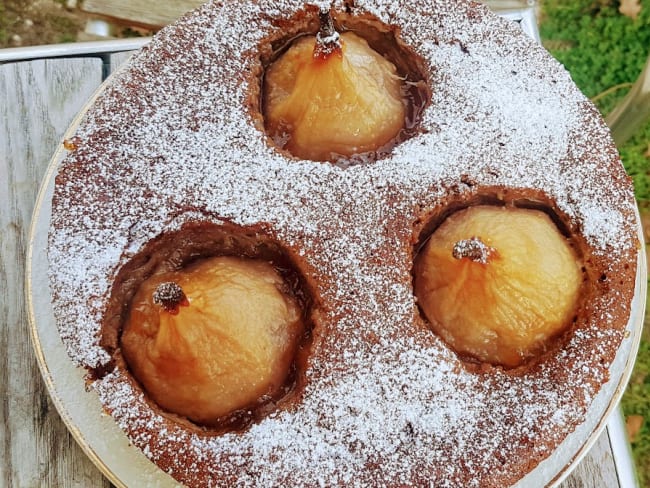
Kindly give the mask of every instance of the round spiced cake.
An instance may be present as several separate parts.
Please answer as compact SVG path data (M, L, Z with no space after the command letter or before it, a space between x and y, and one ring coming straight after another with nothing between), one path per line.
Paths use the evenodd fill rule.
M514 484L547 458L580 423L604 383L630 318L639 252L634 194L603 120L560 65L513 24L473 2L367 0L315 2L212 1L163 30L106 84L69 141L55 180L48 253L53 308L60 335L73 361L88 371L87 383L133 444L162 469L187 486L409 486L500 487ZM324 101L335 90L337 105Z

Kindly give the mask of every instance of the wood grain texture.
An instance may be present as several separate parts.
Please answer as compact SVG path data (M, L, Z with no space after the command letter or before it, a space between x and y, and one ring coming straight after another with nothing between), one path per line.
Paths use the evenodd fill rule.
M133 55L135 51L122 51L124 52L114 53L109 55L109 74L112 74L114 72Z
M607 429L605 430L591 449L587 455L564 482L559 486L562 488L602 488L619 487L619 482L613 457ZM632 488L630 487L620 487L623 488Z
M24 274L26 246L33 207L40 182L56 146L70 122L101 81L101 60L90 58L25 62L0 65L0 379L2 427L0 431L0 486L9 488L54 487L105 487L110 486L86 457L68 432L53 406L40 375L31 345L24 296Z
M174 21L187 12L203 4L205 0L180 0L173 2L160 2L156 0L84 0L81 9L86 12L103 16L116 23L153 28L160 28Z

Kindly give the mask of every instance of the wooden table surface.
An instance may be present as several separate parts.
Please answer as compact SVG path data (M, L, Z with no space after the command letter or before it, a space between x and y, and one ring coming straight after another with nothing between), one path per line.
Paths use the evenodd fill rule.
M85 57L36 60L0 64L0 399L0 415L2 422L0 429L0 487L12 488L51 487L110 487L110 483L89 460L70 435L55 409L41 378L30 340L29 327L24 298L25 258L30 222L38 188L50 160L66 128L107 74L125 59L125 53L102 57ZM615 488L620 486L609 434L606 430L586 457L560 486L564 488Z

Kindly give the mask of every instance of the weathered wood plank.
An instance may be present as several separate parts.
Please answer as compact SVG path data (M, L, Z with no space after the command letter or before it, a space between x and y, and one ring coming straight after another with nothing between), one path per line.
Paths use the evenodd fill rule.
M619 483L616 470L609 439L608 431L605 430L581 462L577 465L572 473L564 482L559 485L560 488L614 488L619 487Z
M11 488L52 487L105 487L110 486L86 457L68 432L53 406L41 378L31 345L24 298L24 271L27 236L39 184L55 148L72 119L101 82L101 59L88 58L24 62L0 65L0 366L0 414L3 426L0 430L0 486Z
M160 28L172 22L187 12L203 4L205 0L180 0L173 2L159 2L155 0L84 0L81 9L86 12L103 16L117 23L152 28Z
M137 51L126 51L122 52L116 53L109 55L109 74L112 74L114 72L133 55Z

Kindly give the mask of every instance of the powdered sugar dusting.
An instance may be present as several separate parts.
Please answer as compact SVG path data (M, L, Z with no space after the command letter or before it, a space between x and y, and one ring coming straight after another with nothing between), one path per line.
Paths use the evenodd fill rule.
M321 306L303 399L289 410L279 410L243 433L214 436L198 435L154 413L120 368L93 383L93 388L135 445L179 480L191 485L376 485L377 479L388 485L499 486L517 481L575 428L607 376L608 363L621 340L631 297L630 287L605 287L589 304L593 311L558 352L541 364L520 375L496 370L487 374L469 373L460 360L421 321L411 287L413 227L423 212L444 203L450 195L470 194L487 187L541 190L574 222L574 227L613 274L623 271L636 254L633 193L601 119L558 64L513 26L473 4L444 0L403 1L357 0L354 13L372 13L388 24L400 25L403 39L427 60L433 97L422 118L422 133L397 146L390 158L345 169L329 164L289 160L270 146L247 112L248 76L256 61L249 55L268 32L279 28L276 22L303 7L300 1L276 0L269 2L213 2L164 30L116 77L86 115L75 137L76 150L69 153L57 173L49 247L50 274L56 320L71 358L81 366L95 368L111 359L98 343L103 310L117 270L152 238L192 220L231 221L244 226L263 223L273 237L302 257L316 274L316 292Z

